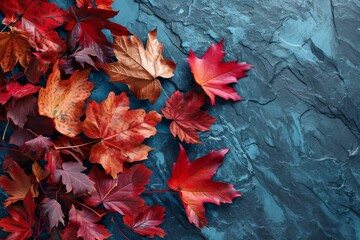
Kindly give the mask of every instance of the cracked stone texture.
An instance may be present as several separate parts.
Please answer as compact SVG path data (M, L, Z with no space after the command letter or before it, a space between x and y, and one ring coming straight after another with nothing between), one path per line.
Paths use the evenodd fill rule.
M205 144L186 146L190 159L194 159L214 149L231 148L216 176L216 180L234 183L236 188L246 196L237 199L232 204L217 205L206 204L208 227L200 230L189 224L181 203L177 195L166 193L159 193L145 196L149 204L166 205L166 219L162 226L167 233L166 239L215 239L360 239L360 141L360 86L359 82L360 68L360 2L351 0L181 0L116 0L113 8L121 12L114 20L128 27L130 31L146 41L148 31L158 28L158 37L164 44L164 55L178 63L174 78L162 81L165 91L169 94L178 89L186 92L195 85L186 59L191 47L200 57L210 45L225 38L226 60L246 61L254 66L249 75L233 86L245 100L237 102L217 100L217 105L209 109L212 115L218 119L211 131L200 135ZM158 127L159 134L146 142L155 149L145 164L154 171L148 189L164 189L179 150L178 140L172 137L165 122ZM110 84L104 75L99 74L91 77L96 86L91 99L102 101L110 90L120 91L126 89L120 84ZM107 226L113 234L112 239L122 239L121 216L116 215L108 217ZM154 106L145 103L147 108L159 110L164 104L166 97L163 93ZM127 231L123 231L130 239L143 239ZM59 1L58 5L66 8L71 1ZM111 217L121 225L117 227L110 221ZM137 107L145 102L136 101L132 104Z
M245 100L238 102L217 100L218 104L209 110L218 120L210 132L200 135L205 144L188 146L190 160L201 156L213 149L231 147L230 151L216 176L217 180L232 182L246 197L236 199L232 205L206 205L209 228L198 230L189 224L178 197L170 194L159 194L149 197L152 202L167 206L166 222L161 226L168 232L168 239L360 239L360 160L359 153L360 141L360 85L359 81L360 69L360 2L347 0L250 0L180 0L176 1L154 0L121 0L113 6L121 11L116 21L125 25L135 34L145 40L149 31L157 27L159 39L164 43L164 55L177 63L176 75L169 81L163 81L165 90L170 93L177 89L188 91L194 83L186 59L191 47L200 57L212 43L219 42L224 36L227 61L236 59L250 63L254 66L249 75L233 86ZM165 127L160 129L159 135L148 142L156 147L146 164L154 170L150 188L157 189L165 186L178 152L178 141L172 137ZM165 95L154 106L159 108L163 106Z

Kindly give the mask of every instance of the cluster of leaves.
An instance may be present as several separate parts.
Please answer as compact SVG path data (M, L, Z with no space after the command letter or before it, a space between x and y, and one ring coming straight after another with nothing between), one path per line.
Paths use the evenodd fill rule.
M174 136L189 144L201 143L198 132L208 131L216 119L201 109L208 96L214 106L215 96L235 100L242 100L228 84L237 82L251 66L245 63L231 62L222 62L224 56L223 41L210 47L201 59L190 50L188 61L195 80L204 92L198 93L194 91L184 94L179 91L173 93L162 110L162 115L155 111L146 112L142 109L130 109L130 101L126 92L116 95L111 91L103 102L87 101L95 85L87 79L91 71L105 71L111 82L120 82L127 85L131 94L140 99L154 103L159 98L162 88L159 78L170 78L174 75L175 63L162 57L163 44L156 39L156 30L149 32L146 49L139 38L131 34L125 27L107 20L119 13L111 9L112 0L79 0L67 12L46 0L1 0L0 7L5 27L0 33L0 120L7 121L3 142L6 131L12 132L9 143L4 142L0 149L7 149L8 153L4 158L2 168L7 174L0 176L0 185L9 196L4 203L10 215L0 220L0 227L11 234L6 239L20 239L37 238L45 232L64 239L105 239L112 236L101 223L101 218L109 212L115 212L123 215L123 223L138 234L149 236L165 236L164 230L159 225L164 221L165 209L159 205L148 206L141 196L152 172L143 164L134 162L145 160L152 148L143 144L144 140L156 134L156 125L164 118L171 120L170 129ZM199 228L207 225L203 203L231 203L232 199L242 195L229 184L211 180L229 149L214 151L192 162L188 160L185 149L180 144L180 153L167 185L179 195L189 220ZM102 29L109 29L113 35L113 44L103 35ZM59 35L59 26L61 31L68 31L65 39Z

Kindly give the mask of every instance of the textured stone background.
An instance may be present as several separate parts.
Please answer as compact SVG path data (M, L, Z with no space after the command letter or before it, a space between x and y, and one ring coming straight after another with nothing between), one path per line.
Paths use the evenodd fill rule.
M230 151L215 179L233 183L246 197L236 199L232 205L206 205L209 228L198 230L189 224L177 195L162 193L146 196L149 203L158 203L167 207L166 221L162 226L168 233L167 239L318 239L360 239L360 141L360 67L360 1L355 0L150 0L115 0L114 8L121 11L116 21L128 27L133 33L146 40L148 31L157 28L159 39L164 42L165 56L174 60L177 64L176 76L169 81L162 81L168 95L177 89L188 91L194 84L186 59L190 46L200 57L210 45L225 38L226 60L246 61L255 66L246 77L233 86L246 101L238 102L217 100L218 104L209 110L218 120L210 132L200 135L205 144L186 146L191 160L201 156L213 149L231 147ZM171 168L178 155L178 141L169 134L167 122L159 126L159 134L147 142L155 148L146 164L154 171L149 189L166 189L166 180L171 176ZM113 84L107 83L107 78L98 75L92 80L97 84L92 99L103 100L108 91L115 89ZM123 239L118 229L109 222L108 226L114 235L113 239ZM154 106L147 107L156 109L163 107L166 98L163 94ZM124 231L132 240L139 237ZM64 6L70 1L56 1ZM124 88L120 85L114 85L118 91Z
M255 65L246 78L233 85L246 100L241 102L221 101L210 112L219 119L210 133L201 135L205 144L188 147L192 159L215 149L230 147L230 151L216 178L235 183L236 188L245 194L244 198L235 200L233 205L207 205L207 217L210 227L199 231L189 225L177 197L165 194L156 194L151 200L168 206L165 227L171 239L360 239L360 159L359 155L360 121L360 51L360 1L340 0L191 0L135 0L121 0L113 7L121 11L117 20L145 41L148 31L156 27L165 46L165 56L172 58L178 65L175 77L168 84L163 80L166 92L171 92L178 88L186 92L194 84L186 59L190 47L199 55L203 54L210 44L225 38L226 60L238 59ZM158 188L165 183L178 150L177 142L166 131L151 141L152 146L158 146L147 163L155 172L152 188ZM162 107L163 100L156 102Z

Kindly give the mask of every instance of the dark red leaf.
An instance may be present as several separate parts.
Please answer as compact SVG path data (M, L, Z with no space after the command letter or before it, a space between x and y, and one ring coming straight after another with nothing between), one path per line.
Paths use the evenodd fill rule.
M68 193L72 191L75 195L79 194L83 194L93 192L95 191L94 184L94 182L85 174L81 172L87 169L80 163L78 162L66 162L62 164L62 169L56 169L54 175L54 177L55 181L59 181L61 176L62 182L66 187Z
M53 145L53 143L50 139L50 138L40 135L30 140L26 141L24 145L26 150L31 153L35 152L36 159L37 158L39 158L42 154L47 153L48 153L50 149Z
M12 144L17 145L15 146L22 147L25 143L25 142L30 140L34 138L34 134L25 129L19 128L10 136L10 140L9 143Z
M50 229L54 227L57 227L59 223L62 223L64 226L64 215L60 205L59 202L54 199L45 198L42 202L42 210L44 211L43 214L48 216L49 221L50 225Z
M200 141L197 132L198 131L202 132L210 130L211 125L217 120L209 115L207 111L201 111L200 108L205 102L205 96L202 94L195 94L193 91L185 95L177 91L166 101L166 107L161 109L166 119L173 120L170 125L170 129L174 137L178 136L180 140L189 143L199 143Z
M104 172L95 167L91 171L89 175L90 177L95 183L96 192L93 193L88 197L84 199L87 204L95 207L101 204L107 209L111 211L119 212L120 214L129 213L144 205L144 200L138 196L145 190L145 186L149 181L149 176L151 175L151 171L141 164L136 164L129 169L125 169L122 173L119 174L115 180Z
M74 233L77 228L76 235L77 237L81 237L85 240L102 240L110 237L111 235L105 227L95 222L101 221L101 217L93 212L86 209L80 211L76 209L72 206L69 213L69 222L68 226L65 230L65 232L63 236L64 240L69 238L64 238L64 236L69 236L69 232Z
M6 106L7 112L7 117L13 121L16 125L22 128L23 128L28 118L28 116L33 116L37 114L37 104L38 100L35 96L29 95L31 96L27 96L20 99L13 99L9 102L8 102Z
M113 35L128 35L130 34L126 28L118 24L108 21L108 19L116 16L118 12L110 10L99 9L91 8L81 8L79 9L74 6L70 8L70 13L72 18L68 24L64 27L68 30L71 31L68 40L71 50L74 50L78 44L80 49L92 49L96 52L96 56L99 58L102 63L104 63L108 61L110 57L114 56L113 47L112 43L107 40L106 37L102 32L103 29L107 29L111 31Z
M158 227L164 220L165 212L165 208L156 205L151 207L145 206L138 211L134 211L130 214L126 214L123 219L124 223L127 225L135 232L142 235L146 235L152 238L154 238L156 234L160 237L164 237L166 234L162 228Z
M29 192L23 202L23 207L17 206L11 206L6 209L10 215L9 217L6 217L0 220L0 227L5 231L11 234L5 239L10 240L24 240L29 238L34 234L32 229L36 222L35 217L35 203L30 192Z
M49 50L51 51L45 52L34 52L32 56L29 64L24 73L28 81L35 84L39 82L40 77L46 73L49 69L50 65L56 62L57 56L58 58L58 53L55 51Z
M56 51L58 52L63 50L65 46L64 41L62 40L54 29L62 25L68 16L67 12L59 8L53 3L49 3L48 0L2 0L0 3L0 10L4 15L3 23L7 25L15 23L16 27L21 29L30 34L30 41L32 45L36 50L45 52L48 51Z

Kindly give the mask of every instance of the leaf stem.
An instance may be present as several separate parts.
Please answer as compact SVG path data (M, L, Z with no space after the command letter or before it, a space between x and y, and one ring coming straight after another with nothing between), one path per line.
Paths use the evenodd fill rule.
M103 201L103 200L107 198L107 197L110 193L118 184L118 179L114 180L117 181L115 183L111 188L104 196L101 200L102 203Z
M158 81L154 81L159 84L160 87L164 93L167 98L168 100L169 98L169 97L167 93L163 87L162 86L160 82Z
M99 139L98 139L85 143L77 145L66 146L62 146L58 147L59 146L54 146L54 147L56 150L63 149L75 148L84 146L99 142L102 140Z
M102 218L102 217L103 216L98 213L93 209L85 204L79 202L73 199L67 197L65 193L65 198L85 208L86 208L91 211L99 217Z
M123 237L127 240L131 240L122 232L124 231L120 231L122 230L116 225L117 230L118 230Z
M40 236L43 231L44 233L45 227L43 227L40 231L40 228L38 228L38 233L34 238L34 240L38 239ZM39 224L40 226L40 222L39 220Z
M10 80L11 81L15 81L23 76L24 76L24 72L21 72L17 74L12 76Z
M5 137L9 124L9 120L8 120L6 125L2 136L2 140L4 141Z
M8 26L9 25L5 25L3 29L0 31L3 32Z
M37 137L40 136L31 130L27 128L25 129Z
M43 193L44 195L45 193L45 191L43 187L41 182L39 180L38 184L39 183L40 188Z

